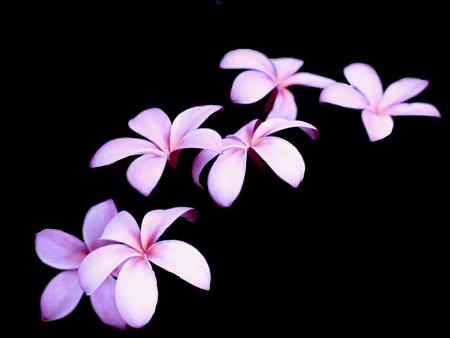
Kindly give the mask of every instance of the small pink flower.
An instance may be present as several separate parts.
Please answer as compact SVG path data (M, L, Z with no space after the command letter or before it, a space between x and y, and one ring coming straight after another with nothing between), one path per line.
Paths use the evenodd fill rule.
M178 207L165 210L153 210L145 215L140 229L134 218L127 211L122 211L113 218L106 227L101 237L102 239L118 242L123 244L113 244L102 247L89 254L83 261L79 269L80 284L88 295L94 294L116 267L121 266L116 285L115 296L118 311L127 324L138 329L150 321L155 310L158 298L158 293L156 277L149 261L174 274L193 285L208 291L210 287L210 269L204 257L192 246L182 241L170 240L157 241L164 232L180 215L192 222L196 220L196 213L194 209L185 207Z
M217 150L222 148L221 138L219 134L211 129L198 127L211 115L223 107L215 105L193 107L184 111L178 115L172 123L169 118L161 109L153 108L144 111L129 121L129 126L132 130L148 139L128 138L120 138L112 140L103 145L95 154L91 162L91 167L98 167L108 165L129 156L142 155L131 163L127 171L127 178L131 185L143 195L148 196L159 182L167 162L175 168L178 155L182 149L191 148Z
M254 120L243 127L236 133L225 138L223 152L219 155L211 168L208 177L208 188L211 196L221 207L229 207L239 195L243 185L246 169L247 155L258 163L261 157L280 178L293 187L297 187L303 178L305 170L305 165L302 157L298 150L289 142L281 138L269 135L281 130L294 127L299 127L314 139L318 137L318 130L310 124L302 121L291 121L277 118L273 118L261 123L259 120ZM209 150L202 150L194 161L192 172L195 183L200 186L200 175L206 164L219 154Z
M41 316L44 321L50 321L60 319L71 313L79 302L83 294L79 281L78 272L80 265L89 252L108 243L99 239L106 225L117 212L115 205L112 200L108 200L92 207L86 215L83 226L83 233L84 243L77 238L60 230L46 229L36 234L36 252L41 261L50 266L64 271L55 276L46 287L41 297ZM126 326L117 309L114 296L116 282L109 274L102 283L90 297L91 303L96 313L104 323L124 330Z
M231 100L236 103L247 104L257 102L272 92L266 107L267 112L269 112L268 118L282 118L290 120L295 120L297 116L297 106L293 95L287 88L293 85L299 85L319 88L323 88L335 81L321 76L305 72L296 73L304 63L302 60L291 58L282 58L270 59L265 55L257 51L249 49L239 49L228 52L220 62L220 67L224 69L251 69L240 74L235 80L232 86L231 93Z
M394 124L392 116L423 116L440 117L440 113L433 105L425 103L403 103L421 92L429 85L428 81L416 78L405 78L393 83L383 92L383 87L380 78L374 69L369 65L361 63L355 63L348 66L344 69L344 74L350 85L342 83L336 83L326 87L322 92L320 96L320 101L352 109L362 109L362 120L371 141L376 141L384 138L391 134Z

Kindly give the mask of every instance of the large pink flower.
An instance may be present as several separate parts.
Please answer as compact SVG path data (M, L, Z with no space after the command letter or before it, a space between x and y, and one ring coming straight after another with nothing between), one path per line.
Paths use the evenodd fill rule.
M383 92L383 87L380 79L375 70L369 65L361 63L355 63L348 66L344 69L344 74L350 85L342 83L336 83L326 87L322 92L320 98L320 102L325 102L352 109L362 109L362 120L371 141L376 141L384 138L391 134L394 122L391 116L423 116L440 117L440 114L436 107L427 103L403 103L421 92L429 85L428 81L416 78L404 78L391 84Z
M89 252L108 243L99 239L106 225L118 212L112 200L108 200L92 207L86 215L83 226L83 233L84 243L77 238L60 230L48 229L39 232L36 236L36 252L41 261L50 266L64 271L55 276L46 287L41 297L41 316L44 321L50 321L60 319L71 313L75 308L83 295L83 291L80 286L78 274L78 269L83 259L87 256ZM116 281L109 274L90 297L91 303L96 313L104 323L122 329L126 328L126 323L121 317L117 309L114 296Z
M281 130L294 127L299 127L314 139L318 137L318 130L310 124L302 121L291 121L277 118L273 118L261 123L259 120L253 120L243 127L236 133L225 138L223 152L219 155L211 168L208 177L208 188L211 196L221 207L229 207L239 195L243 185L246 169L247 155L258 163L260 156L279 177L293 187L297 187L303 178L305 170L305 165L302 157L298 150L289 142L281 138L269 135ZM206 164L219 154L209 150L202 150L194 161L192 172L194 180L200 187L200 175Z
M297 106L293 95L287 88L293 85L299 85L319 88L323 88L335 81L318 75L305 72L296 73L304 63L302 60L291 58L280 58L270 59L265 55L257 51L249 49L238 49L229 52L224 56L220 63L220 67L226 69L249 69L238 76L234 82L231 91L231 100L236 103L244 104L248 104L256 102L264 98L267 94L272 93L267 104L266 109L269 113L268 118L282 118L290 120L295 120L297 116Z
M124 211L117 214L109 223L102 234L101 239L118 242L123 244L113 244L102 247L89 254L83 261L79 270L80 281L82 287L88 295L95 294L100 287L116 267L121 266L116 285L115 296L117 307L123 319L131 326L136 328L141 327L149 322L155 310L158 298L157 282L152 268L149 261L176 275L195 286L205 290L209 290L210 284L210 270L205 258L192 246L182 241L170 240L157 241L166 229L181 215L190 221L195 221L196 213L194 209L185 207L178 207L165 210L153 210L145 215L140 229L134 218L128 212Z
M131 163L127 171L127 178L131 185L144 195L148 197L159 181L167 162L175 168L178 155L182 149L191 148L216 150L221 149L222 145L220 135L212 129L198 127L211 115L223 107L215 105L208 105L194 107L186 110L179 114L172 123L169 118L161 109L153 108L144 111L128 122L132 130L148 139L146 140L135 138L120 138L112 140L103 145L95 154L91 162L91 167L98 167L108 165L129 156L142 155Z

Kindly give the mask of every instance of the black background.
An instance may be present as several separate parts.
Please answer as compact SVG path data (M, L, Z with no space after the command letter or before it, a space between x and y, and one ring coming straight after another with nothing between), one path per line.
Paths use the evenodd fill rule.
M393 332L431 332L443 321L443 287L448 263L444 261L448 201L446 176L448 155L448 76L444 10L431 3L394 6L390 1L356 5L289 5L281 2L236 4L226 0L180 5L172 1L164 8L83 7L27 8L23 60L30 69L34 107L21 115L27 122L29 183L27 199L28 277L29 326L33 337L57 337L70 334L109 337L168 337L182 334L208 337L220 334L299 334ZM392 136L370 144L357 111L317 103L320 90L303 87L292 88L299 108L299 118L318 126L322 135L314 142L296 129L279 133L299 148L306 162L306 176L298 189L292 189L269 170L261 172L250 162L242 193L230 209L216 207L206 191L196 188L189 173L196 150L183 151L177 172L168 167L151 197L144 198L128 184L125 175L130 159L102 168L90 169L88 165L97 148L112 138L134 135L126 123L146 107L161 107L172 118L189 106L221 103L225 108L211 117L204 126L216 128L224 137L252 119L262 117L262 103L236 106L228 100L232 82L239 71L218 69L219 60L229 49L253 48L273 57L291 56L305 60L304 70L343 81L342 68L357 60L373 65L386 85L405 76L427 78L432 84L415 100L433 103L441 110L443 118L396 118ZM93 312L86 296L72 314L57 322L41 323L38 303L42 290L57 271L42 264L34 254L34 234L45 228L58 228L80 237L83 218L90 206L112 197L120 210L128 210L140 221L148 210L186 205L198 208L200 217L196 225L178 220L163 237L184 240L198 248L206 257L212 270L212 291L201 291L163 270L156 267L160 295L156 313L144 329L120 331L104 326Z

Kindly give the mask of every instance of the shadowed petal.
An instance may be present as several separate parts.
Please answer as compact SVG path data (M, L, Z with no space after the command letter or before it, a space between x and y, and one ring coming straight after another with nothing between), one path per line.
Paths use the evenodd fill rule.
M107 244L107 242L99 240L105 228L108 223L117 213L117 209L112 199L108 200L100 203L90 208L85 217L83 225L83 239L90 252L97 248L103 245Z
M422 116L437 117L441 117L440 113L436 107L430 104L426 103L401 103L403 104L392 105L385 113L392 116Z
M144 111L139 114L134 118L130 120L128 124L131 129L137 133L143 136L153 142L159 147L163 150L168 150L169 146L169 141L171 125L171 121L165 112L158 108L152 108Z
M303 64L303 60L292 58L285 57L283 58L274 58L270 59L274 65L276 70L277 76L278 81L282 81L291 75L298 71Z
M315 139L319 136L319 132L317 128L310 124L309 123L297 120L291 121L284 119L277 118L273 118L263 122L256 130L253 137L253 144L257 143L258 141L266 136L285 129L296 127L300 128L312 138Z
M405 78L391 84L386 90L379 104L380 109L385 109L391 105L401 103L417 95L421 92L428 86L429 81L416 78Z
M355 109L364 109L369 107L369 103L367 99L360 93L355 89L347 84L339 83L335 83L330 85L323 89L320 96L319 101L336 105L343 107Z
M289 90L285 89L279 90L273 105L272 111L268 115L267 119L276 118L280 118L288 120L294 120L297 116L297 107L294 96Z
M217 152L209 150L202 150L196 157L193 162L192 173L193 179L195 183L198 187L203 188L201 184L200 183L200 176L203 169L213 158L219 155Z
M371 106L374 107L377 105L383 94L383 89L381 81L378 75L374 69L369 65L361 63L354 63L344 68L344 74L347 79L351 85L358 89L368 100Z
M192 131L185 135L179 142L171 151L185 149L187 148L204 149L212 150L218 152L222 152L222 139L220 135L215 131L211 129L205 128L201 128Z
M265 74L258 71L245 71L236 77L233 83L230 96L232 101L236 103L244 104L248 104L253 103L258 101L264 97L276 86L276 82L271 79Z
M362 113L362 119L368 135L371 142L373 142L384 138L391 134L393 127L393 121L392 117L388 116L384 116L376 115L371 112L365 109Z
M107 225L101 237L102 239L107 240L118 242L126 244L139 251L141 251L140 230L138 225L136 221L130 213L126 211L120 211L117 215L113 217Z
M306 72L301 72L288 77L282 84L287 87L294 85L299 85L317 88L324 88L336 82L335 81L326 77Z
M229 52L224 56L220 63L220 68L227 69L249 69L258 70L267 74L275 78L275 71L274 66L267 56L257 51L249 49L238 49Z
M143 155L132 162L127 171L127 177L130 184L138 191L145 196L149 196L152 191L155 187L159 181L161 177L165 167L167 160L167 156L149 155Z

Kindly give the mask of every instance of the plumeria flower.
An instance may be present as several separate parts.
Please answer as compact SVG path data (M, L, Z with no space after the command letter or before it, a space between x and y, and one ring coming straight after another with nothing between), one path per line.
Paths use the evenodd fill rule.
M118 214L109 222L102 235L102 239L122 243L104 246L90 253L83 261L79 270L80 281L82 287L88 295L95 294L100 287L116 267L121 266L116 285L115 297L118 310L124 320L132 327L139 328L149 322L155 310L158 298L157 282L153 270L149 261L176 275L195 286L208 291L210 287L210 269L204 257L192 246L184 242L176 240L169 240L157 241L164 232L175 220L181 216L192 222L196 220L196 213L194 209L185 207L178 207L165 210L153 210L145 215L140 229L134 218L128 212L123 211Z
M217 150L222 149L222 143L220 135L212 129L198 127L211 115L223 107L215 105L206 105L190 108L177 115L172 124L169 118L161 109L153 108L144 111L129 121L129 126L132 130L148 139L128 138L120 138L112 140L103 145L95 154L91 162L90 167L99 167L111 164L128 156L141 155L132 162L127 171L128 182L143 195L148 196L160 180L167 162L175 168L179 153L182 149L191 148Z
M326 87L322 92L320 97L320 101L329 103L343 107L362 110L362 120L370 140L375 141L382 139L391 134L394 122L391 116L423 116L440 117L440 114L436 107L427 103L404 103L421 92L429 85L428 81L416 78L404 78L393 83L383 92L383 87L380 78L374 69L369 65L361 63L355 63L344 68L344 74L350 85L342 83L336 83Z
M271 93L266 109L269 113L268 118L282 118L290 120L295 120L297 116L297 106L293 95L287 88L294 85L299 85L319 88L323 88L335 82L333 80L317 75L305 72L297 72L303 64L303 61L295 58L280 58L270 59L265 55L257 51L249 49L239 49L228 52L220 62L220 67L224 69L249 69L238 76L234 81L231 91L231 100L236 103L244 104L248 104L256 102L264 98L267 94Z
M86 215L83 226L83 235L84 243L76 237L62 231L53 229L46 229L36 234L36 252L41 261L54 268L64 270L51 280L45 289L41 297L41 316L44 321L50 321L60 319L71 313L75 308L84 294L79 282L78 270L83 259L92 251L106 244L100 237L106 225L117 213L116 206L112 200L108 200L92 207ZM90 297L93 309L104 323L122 329L126 328L126 323L121 317L116 306L114 294L116 283L115 279L108 275Z
M292 121L276 118L264 121L254 120L243 127L236 133L225 138L223 151L219 156L215 151L205 150L201 151L194 161L192 172L195 183L200 186L200 175L203 169L209 161L218 156L211 169L208 176L208 186L209 192L214 201L223 207L229 207L239 195L243 185L246 169L247 155L258 164L261 159L283 180L293 187L298 187L304 175L305 165L302 157L298 150L289 142L281 138L269 135L281 130L294 127L299 127L314 139L318 137L318 130L310 124L302 121Z

